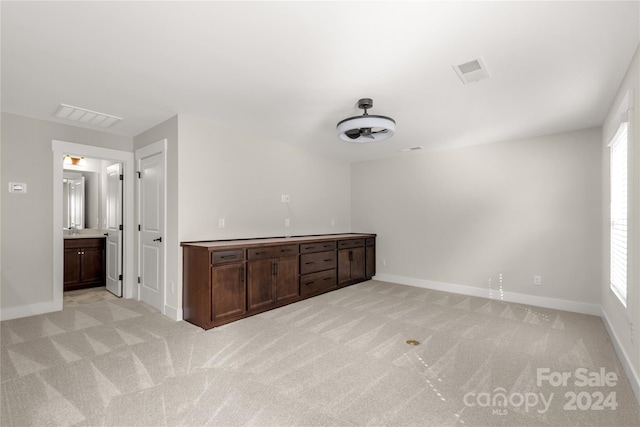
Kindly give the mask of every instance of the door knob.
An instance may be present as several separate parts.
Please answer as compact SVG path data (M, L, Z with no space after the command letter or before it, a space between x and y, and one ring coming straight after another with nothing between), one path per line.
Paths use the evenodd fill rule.
M152 240L155 242L155 241L159 242L162 242L162 237L160 237Z

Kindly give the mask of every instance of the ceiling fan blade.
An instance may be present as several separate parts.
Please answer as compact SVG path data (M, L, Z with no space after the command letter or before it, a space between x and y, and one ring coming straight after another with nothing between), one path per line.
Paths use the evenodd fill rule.
M346 130L345 135L351 139L357 139L361 134L361 133L360 129L353 129L348 131L347 132Z
M371 132L372 133L386 133L389 131L386 129L380 129L382 130Z
M372 134L372 129L370 128L361 128L360 131L361 136L369 138L374 139L374 137Z

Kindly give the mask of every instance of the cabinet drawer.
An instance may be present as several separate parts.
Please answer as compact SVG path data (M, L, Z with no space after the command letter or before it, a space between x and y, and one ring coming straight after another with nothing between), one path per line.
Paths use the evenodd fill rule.
M321 242L301 244L300 247L300 253L304 254L305 253L310 253L326 251L331 250L335 250L337 242L335 241L330 241L328 242Z
M365 246L365 239L352 239L348 240L344 240L338 241L338 249L351 248Z
M214 265L231 262L244 261L243 249L236 249L238 250L216 251L212 252L212 264Z
M300 260L300 274L304 274L327 270L336 268L337 263L335 251L327 251L301 255Z
M300 279L300 291L302 298L313 294L331 289L337 286L336 272L335 269L303 275Z
M366 241L366 246L371 246L375 245L375 238L367 238Z
M248 260L258 260L274 258L298 255L298 245L282 245L280 246L276 246L257 248L251 248L247 250L248 256Z
M96 247L100 248L104 246L105 238L76 238L72 239L64 239L64 249L88 248Z

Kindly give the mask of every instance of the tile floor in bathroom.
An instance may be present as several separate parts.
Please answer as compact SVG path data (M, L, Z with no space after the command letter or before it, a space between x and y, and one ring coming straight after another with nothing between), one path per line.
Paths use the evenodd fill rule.
M113 294L105 289L107 288L103 286L101 287L96 287L64 292L63 297L63 308L70 307L93 302L115 299L119 299Z

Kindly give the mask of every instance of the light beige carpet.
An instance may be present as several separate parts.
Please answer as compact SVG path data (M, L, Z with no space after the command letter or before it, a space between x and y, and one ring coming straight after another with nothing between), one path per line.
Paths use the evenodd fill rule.
M253 425L270 426L297 425L544 426L640 426L639 408L600 319L595 317L385 283L370 281L304 301L205 332L185 322L173 322L146 305L129 300L104 301L72 307L61 312L1 322L1 426L104 426ZM418 347L405 344L410 338L422 342ZM564 375L567 384L553 382ZM582 385L584 376L593 383Z

